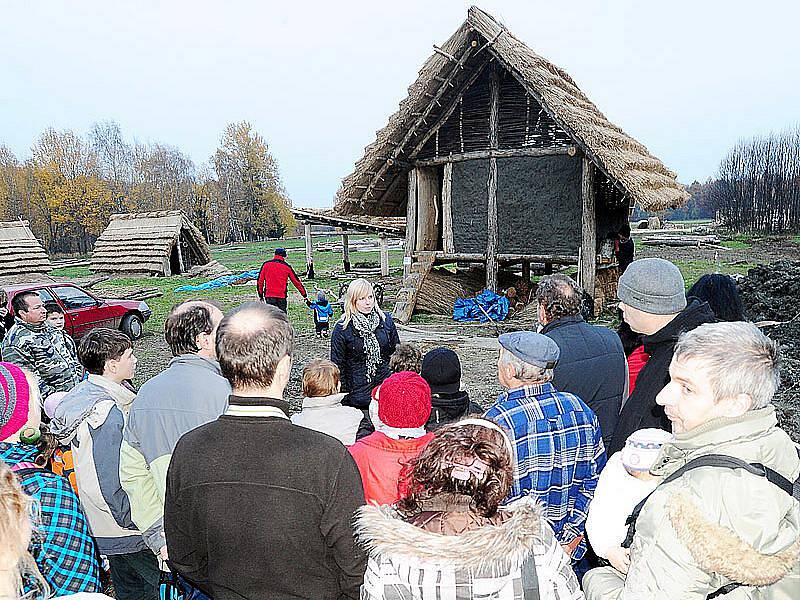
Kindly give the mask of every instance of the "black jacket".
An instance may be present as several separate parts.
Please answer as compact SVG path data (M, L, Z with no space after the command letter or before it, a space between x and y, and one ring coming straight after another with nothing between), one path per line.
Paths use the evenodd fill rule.
M483 409L475 403L470 401L469 394L465 391L460 391L453 394L448 394L440 393L432 395L432 409L431 414L425 426L427 432L431 432L443 426L457 421L471 414L482 415Z
M394 353L396 346L400 343L399 336L391 315L386 312L385 317L375 332L380 348L382 360L372 380L367 382L366 369L366 356L363 338L356 331L351 321L344 329L339 321L335 326L331 335L331 359L340 369L341 392L349 392L342 404L364 409L368 407L371 399L370 394L373 388L383 382L391 373L388 365L390 356Z
M554 371L553 384L558 391L569 392L579 397L598 417L604 444L610 443L618 420L627 380L626 358L619 336L612 330L586 323L580 315L561 318L545 325L540 332L556 342L560 350L560 356Z
M356 509L365 502L359 472L350 454L340 442L324 434L294 425L286 417L245 414L254 407L275 407L287 415L290 405L280 399L230 397L230 407L244 414L227 414L182 436L176 447L168 470L165 503L165 531L172 568L216 600L262 599L357 600L365 569L365 558L354 543L352 521Z
M668 324L656 333L642 337L645 352L650 355L646 364L639 373L634 391L624 405L611 443L607 448L608 457L622 449L628 436L635 431L644 428L659 428L671 432L671 425L662 407L656 404L656 396L670 380L668 369L672 359L675 345L681 333L692 330L702 324L715 322L715 317L708 304L691 298L687 307Z

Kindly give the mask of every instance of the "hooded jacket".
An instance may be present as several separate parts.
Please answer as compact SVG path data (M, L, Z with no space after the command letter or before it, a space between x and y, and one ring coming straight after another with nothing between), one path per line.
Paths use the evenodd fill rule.
M131 391L101 376L89 374L89 379L81 383L66 395L56 409L51 426L52 433L63 443L71 446L80 501L101 553L108 555L130 554L146 548L142 535L136 527L131 517L130 501L120 482L119 467L124 419L135 396Z
M719 597L728 600L747 598L764 600L796 598L800 585L800 503L774 484L761 477L742 470L708 466L687 471L675 480L659 486L647 500L636 523L636 531L631 548L631 565L626 577L609 567L591 570L583 580L586 596L593 600L656 598L672 598L684 600L704 600L709 594L734 581L745 585ZM719 418L676 436L675 442L665 444L651 472L665 478L694 458L710 454L722 454L770 467L793 482L800 473L800 459L789 436L777 426L774 407L769 406L734 418Z
M452 394L442 393L433 393L431 398L432 404L431 414L425 426L426 430L430 432L446 425L460 420L470 414L483 414L483 409L475 403L470 401L470 397L466 391L460 391Z
M303 398L301 412L295 414L290 418L293 424L324 433L336 438L345 445L352 445L356 440L356 436L359 426L364 415L359 409L342 405L342 400L346 397L346 393L339 393L327 396L310 398Z
M415 524L406 521L390 507L365 506L360 509L356 523L357 538L369 553L361 600L383 600L406 599L422 600L446 598L500 600L522 600L522 565L526 558L533 557L541 600L577 600L583 598L568 558L557 542L539 507L526 498L501 510L491 522L464 508L426 513L424 519L414 519Z
M370 394L373 388L383 382L390 374L389 359L400 342L399 335L390 313L385 313L375 333L380 349L381 361L372 380L367 381L366 355L364 341L351 322L344 328L341 321L337 322L331 335L331 361L339 367L342 391L349 392L344 404L365 410L369 405L371 398Z
M163 529L164 499L168 466L175 446L182 435L219 417L226 408L231 388L229 382L222 376L218 362L195 354L184 354L173 358L165 370L145 383L131 406L124 430L120 456L120 481L130 500L133 521L142 532L149 547L156 553L165 544Z
M623 405L611 442L606 449L609 456L623 448L628 437L635 431L645 428L658 428L671 432L671 425L662 407L656 404L656 397L669 381L669 368L677 341L681 333L692 330L702 324L715 322L715 317L708 304L691 298L687 307L662 329L651 335L647 335L642 338L644 349L649 358L637 377L635 389Z
M36 325L28 323L17 317L14 324L3 339L1 355L4 361L13 363L34 373L39 379L39 390L43 399L55 392L67 392L80 382L83 374L83 369L76 355L74 344L68 345L67 336L46 322Z
M540 333L549 337L557 343L560 353L554 372L552 383L557 390L571 393L579 397L597 415L604 443L609 444L616 426L623 400L626 395L627 379L625 354L619 336L612 330L586 323L581 315L561 317L546 324Z
M364 496L367 503L384 504L392 504L402 497L403 491L399 484L401 470L406 462L417 456L433 437L434 433L428 433L419 438L407 439L393 439L379 431L375 432L359 440L348 448L355 461L360 473L364 490Z

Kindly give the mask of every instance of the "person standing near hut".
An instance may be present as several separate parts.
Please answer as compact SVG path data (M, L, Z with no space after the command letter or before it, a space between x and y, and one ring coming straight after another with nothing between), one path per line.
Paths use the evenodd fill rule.
M375 302L373 285L365 279L356 279L349 284L345 297L343 316L335 325L331 338L331 360L340 368L342 387L342 391L349 392L344 403L360 409L366 413L371 399L370 392L390 375L389 360L400 340L396 327L390 314L384 313Z
M274 306L287 313L287 280L290 280L308 303L307 293L302 283L292 267L286 261L287 251L283 248L276 248L273 259L267 261L262 265L257 282L257 289L260 300Z

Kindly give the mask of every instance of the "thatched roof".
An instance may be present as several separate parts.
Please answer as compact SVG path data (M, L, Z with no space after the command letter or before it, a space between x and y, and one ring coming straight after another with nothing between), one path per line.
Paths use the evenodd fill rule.
M689 197L684 187L677 182L675 173L667 168L642 145L608 120L580 89L567 73L535 53L486 12L471 6L466 21L425 63L399 108L356 164L354 172L345 178L337 195L335 210L341 214L397 214L407 188L406 175L415 156L411 153L437 118L444 113L458 81L466 78L454 70L467 71L478 63L476 56L487 54L510 72L542 107L559 127L564 130L619 190L645 210L654 211L682 205ZM381 206L391 195L395 207ZM477 52L474 43L477 36L479 44Z
M159 211L154 212L111 215L109 224L95 243L90 266L92 271L97 272L160 275L170 275L170 255L175 244L180 240L186 272L191 266L207 264L211 261L210 249L202 234L181 211Z
M291 211L296 220L325 225L373 233L381 233L401 237L405 236L406 217L373 217L366 215L354 215L343 217L329 209L303 208L297 208L291 207Z
M31 230L27 221L13 221L11 222L0 222L0 276L11 276L48 273L53 269L46 252Z

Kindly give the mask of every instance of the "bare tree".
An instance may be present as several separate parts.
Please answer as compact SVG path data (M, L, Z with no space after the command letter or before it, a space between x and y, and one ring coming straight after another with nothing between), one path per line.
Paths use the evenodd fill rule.
M709 196L722 221L735 230L741 231L783 232L800 230L800 126L792 130L739 142L721 162L717 178L713 183Z

